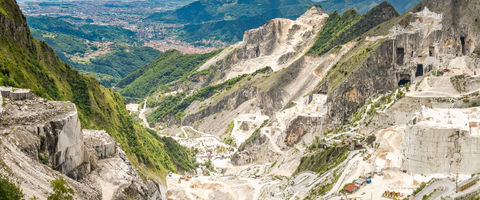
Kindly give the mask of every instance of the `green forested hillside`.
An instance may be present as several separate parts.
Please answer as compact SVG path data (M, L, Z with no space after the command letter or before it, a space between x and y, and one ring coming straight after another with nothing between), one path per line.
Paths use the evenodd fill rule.
M86 39L92 41L105 41L120 42L125 43L132 44L139 41L133 31L127 30L120 27L112 26L105 26L90 24L80 24L78 25L70 23L66 21L61 18L49 17L45 16L35 17L30 16L27 18L29 27L36 29L41 30L47 31L52 33L61 34L71 35L80 38Z
M321 31L318 33L316 41L308 53L310 54L321 55L329 51L338 45L342 45L354 39L368 31L372 28L399 15L395 10L391 4L384 2L373 8L362 16L361 16L353 9L348 10L344 14L340 15L336 12L330 15Z
M343 13L349 9L353 8L363 14L385 0L329 0L321 1L299 0L283 0L279 1L257 0L200 0L187 5L176 10L158 13L153 14L146 19L148 22L165 23L182 24L185 26L180 27L178 33L178 39L199 45L205 45L203 40L216 40L230 43L242 40L243 34L246 30L258 27L264 24L269 20L280 17L293 19L304 13L311 4L320 4L328 14L336 11L339 13ZM420 0L405 1L403 0L386 0L390 3L402 14L417 4Z
M118 83L117 87L122 88L118 91L125 97L135 99L143 98L152 92L159 90L163 90L167 89L167 84L180 79L185 78L207 60L220 51L216 51L204 54L182 54L181 52L174 50L169 50L161 55L153 61L147 65L130 74Z
M243 16L258 16L271 10L279 10L283 16L291 16L303 14L303 13L313 2L309 0L279 0L275 1L267 0L199 0L175 10L166 12L156 13L148 17L147 20L165 23L178 23L182 24L191 23L202 23L212 21L229 20L235 20Z
M42 16L43 17L28 17L28 24L33 27L32 31L32 35L37 39L45 42L54 49L63 62L67 63L84 74L95 77L103 85L107 87L111 87L128 74L134 71L140 67L150 62L155 58L159 56L161 52L152 48L140 46L141 42L137 39L134 32L117 27L112 26L84 25L75 25L64 20L65 17L54 18ZM88 56L100 50L98 45L106 44L108 41L108 45L101 50L106 52L106 54L89 58Z
M124 77L138 69L138 68L147 64L153 60L161 54L161 52L149 47L135 47L120 45L114 45L112 48L112 52L105 55L99 56L85 63L72 63L71 65L83 73L94 77L107 87L112 87Z
M105 129L115 140L119 142L127 154L133 165L140 169L141 173L146 176L155 175L164 175L168 170L176 171L178 166L183 166L188 169L193 165L190 150L178 145L173 145L161 140L134 121L126 110L122 97L111 89L104 88L99 82L94 79L81 74L60 60L48 45L35 39L31 35L25 19L14 0L0 0L0 21L5 22L0 24L0 85L26 88L30 88L33 92L42 97L55 100L64 100L71 101L76 104L83 128L98 129ZM166 146L187 156L187 158L179 158L167 151ZM176 164L183 163L183 165Z
M241 41L246 30L257 28L265 24L269 20L276 18L290 18L292 19L297 17L301 14L306 11L307 7L303 6L296 6L288 7L297 11L285 12L281 9L276 9L268 10L258 15L254 16L243 16L238 18L234 20L223 20L198 24L189 24L182 27L180 32L178 38L186 41L194 43L202 40L206 38L214 40L219 40L225 42L230 42Z
M340 34L347 29L353 24L357 22L362 16L354 9L350 9L342 14L338 14L338 11L331 14L318 34L314 44L308 53L310 54L321 55L330 50L334 46L339 44L333 44L333 40Z
M326 12L332 12L337 11L341 13L351 8L355 8L357 10L361 13L365 13L374 7L382 2L386 1L393 5L398 12L403 13L407 11L419 3L422 0L326 0L317 3L324 8Z
M160 23L185 24L179 30L178 38L185 41L201 45L203 40L217 40L230 43L242 40L243 34L246 30L259 27L274 18L289 18L293 19L304 13L313 2L309 0L280 0L276 1L266 0L199 0L173 11L156 13L145 19L149 22Z

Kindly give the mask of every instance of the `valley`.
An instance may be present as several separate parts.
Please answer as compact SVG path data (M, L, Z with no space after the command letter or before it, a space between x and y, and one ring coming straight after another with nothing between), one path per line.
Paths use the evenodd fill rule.
M480 73L480 24L476 16L480 9L480 1L453 0L389 1L364 0L352 1L327 0L313 3L309 0L277 1L252 0L100 1L34 2L22 2L26 18L14 0L0 0L0 33L0 195L10 199L52 199L56 194L61 199L237 200L404 199L442 199L455 200L480 198Z
M174 49L186 54L195 54L211 52L242 40L245 31L262 25L273 18L285 18L294 19L301 15L310 5L317 3L309 0L281 1L274 3L262 0L252 1L241 1L236 3L219 1L214 2L185 0L174 1L69 1L65 2L53 1L21 1L19 5L27 16L29 25L35 38L45 42L52 47L62 60L84 74L94 77L107 87L113 87L128 74L149 63L162 52ZM381 2L376 0L364 0L355 4L331 0L318 3L327 8L328 12L336 10L342 11L351 7L358 8L362 13ZM401 8L412 7L417 1L406 4L391 0L394 5ZM198 14L197 18L187 19L189 16ZM224 3L224 7L219 6Z

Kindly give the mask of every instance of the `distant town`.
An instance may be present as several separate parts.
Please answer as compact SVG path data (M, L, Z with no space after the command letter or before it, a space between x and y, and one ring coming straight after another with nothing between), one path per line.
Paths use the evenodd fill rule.
M202 41L201 45L188 43L177 38L178 27L183 26L180 24L166 24L150 22L145 22L145 18L154 13L175 9L191 2L191 0L177 0L173 1L161 1L157 2L141 1L88 1L54 2L32 2L22 1L19 5L26 16L40 16L59 17L71 23L78 24L90 24L118 26L128 30L134 31L140 40L145 41L144 45L161 51L165 51L171 49L175 49L188 54L209 52L228 45L217 41Z

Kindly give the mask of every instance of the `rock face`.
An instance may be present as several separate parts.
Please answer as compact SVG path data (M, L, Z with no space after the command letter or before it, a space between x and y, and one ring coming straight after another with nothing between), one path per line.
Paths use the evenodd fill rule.
M251 137L244 142L239 148L237 152L232 156L231 160L232 164L237 165L243 165L255 163L258 161L263 163L268 162L273 158L277 156L277 153L272 151L266 143L270 142L265 134L261 133L254 133Z
M83 130L84 138L87 145L95 150L97 158L100 159L110 158L114 156L117 151L117 145L115 141L104 131L90 130Z
M97 183L101 187L102 199L144 199L155 200L166 199L165 197L166 193L165 188L151 180L147 180L145 184L138 173L133 167L127 158L125 153L121 148L105 131L91 130L84 130L85 140L86 146L94 151L96 160L95 167L98 173L94 173L90 174L89 179Z
M36 148L29 146L24 146L26 152L35 158L40 158L48 165L64 174L66 174L75 179L82 179L89 171L88 156L83 143L83 136L75 105L67 102L50 102L40 99L30 99L23 101L18 101L8 98L3 117L5 120L2 125L2 132L8 132L18 130L23 130L37 137L37 143L33 144Z
M9 13L14 13L8 16L0 15L0 36L13 39L14 40L29 48L34 48L30 34L30 31L27 25L25 17L21 13L19 8L14 1L6 1L2 3L2 7L5 11Z
M297 116L299 117L296 118L292 121L287 129L287 135L285 139L285 143L290 146L292 146L298 142L299 142L302 137L307 133L312 132L316 132L320 131L319 129L323 126L321 125L323 117L319 117Z
M424 110L416 115L407 127L403 138L402 149L403 160L402 164L402 168L413 174L457 173L465 174L480 173L480 161L479 157L480 149L479 119L476 117L477 109L431 110L430 109Z
M321 28L328 15L324 13L321 7L313 6L306 13L295 20L285 19L274 19L268 22L263 26L256 29L249 30L245 32L243 41L226 49L218 56L202 65L199 69L199 71L207 69L212 66L222 70L223 75L221 78L223 81L240 75L253 72L269 65L275 72L290 65L302 56L309 48L313 44L316 34Z
M33 98L20 101L8 98L7 99L2 116L2 123L0 126L0 132L2 133L3 149L0 153L8 168L12 171L11 176L17 179L20 183L22 189L27 196L36 196L42 199L51 190L49 180L57 178L60 174L64 174L68 176L67 183L76 190L78 197L86 199L99 199L100 193L88 184L83 184L76 181L82 179L88 183L87 177L91 169L89 155L84 144L82 131L75 106L75 105L69 102L52 102L31 96Z
M429 10L450 10L445 8L452 5L446 5L445 1L436 2L430 1L424 1L417 9L418 13L409 13L398 20L399 24L390 28L388 36L378 36L382 39L367 38L365 43L379 43L364 61L353 67L359 68L347 76L337 87L336 83L325 82L319 89L319 93L328 94L327 104L329 108L327 121L331 121L326 128L336 128L343 124L354 111L362 106L371 97L379 94L383 94L407 83L421 80L425 74L437 69L435 67L441 66L446 59L464 55L469 55L477 45L480 32L477 27L472 26L471 19L466 19L465 23L452 23L452 16L450 12L439 13ZM452 14L460 18L466 18L465 14L458 12ZM470 7L480 9L477 4ZM466 3L461 6L464 6L472 3Z
M82 130L75 105L69 102L54 102L29 95L29 99L19 101L14 99L6 98L6 103L3 109L0 130L1 147L0 152L1 160L5 162L5 166L0 166L1 170L10 172L9 176L18 181L27 198L35 196L44 200L51 190L49 181L63 175L67 175L66 179L68 183L76 192L76 199L165 199L166 190L162 186L149 179L144 183L137 172L132 166L119 146L105 131ZM91 173L92 168L101 173Z

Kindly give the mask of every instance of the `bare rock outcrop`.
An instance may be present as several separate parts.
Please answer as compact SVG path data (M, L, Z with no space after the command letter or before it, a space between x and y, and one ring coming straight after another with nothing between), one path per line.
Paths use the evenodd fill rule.
M90 171L89 155L83 141L83 136L75 105L69 102L54 102L32 96L28 99L20 100L5 98L4 112L2 114L2 122L0 126L1 139L3 148L0 152L2 159L5 163L5 167L11 170L11 176L18 180L22 189L27 196L36 196L42 199L51 191L49 180L55 179L62 174L69 176L66 179L70 186L74 188L77 196L86 199L100 199L100 192L93 187L94 183L89 182L86 178ZM82 179L84 183L77 182Z
M88 146L94 149L96 153L96 156L100 159L110 158L114 156L117 151L117 145L115 141L103 130L100 131L96 130L83 130L83 131L85 142Z
M287 145L292 146L300 141L303 136L308 133L317 131L318 132L321 128L322 120L324 118L320 117L299 116L293 120L289 125L287 129L287 135L284 141Z
M273 151L268 145L269 141L268 136L264 135L269 133L264 133L262 128L259 128L239 147L237 152L232 156L231 160L232 164L237 165L243 165L255 163L265 163L271 161L271 159L277 157L278 153Z
M101 187L102 199L141 199L156 200L165 199L166 189L162 186L149 179L145 182L143 181L138 173L127 158L125 152L121 149L120 145L113 140L104 130L84 130L85 139L85 143L87 147L95 151L96 166L95 164L96 172L91 174L87 177Z
M21 187L27 198L35 196L44 200L51 190L49 181L65 175L69 186L75 190L75 199L147 199L151 200L165 199L166 189L161 185L151 180L143 181L139 174L130 162L118 144L104 131L82 130L75 105L69 102L49 101L32 95L22 100L3 98L4 103L0 127L0 157L4 164L0 165L0 171L8 172L10 177L19 182Z
M271 20L259 28L246 31L243 38L243 41L226 49L217 56L200 67L199 70L205 70L212 66L222 71L222 76L218 79L225 80L244 74L253 72L264 67L269 66L275 71L288 67L306 53L315 40L316 33L320 30L328 16L324 13L322 8L317 6L312 6L306 13L295 20L285 19L280 18Z
M51 102L38 98L21 101L15 101L15 99L7 99L3 116L1 131L5 132L24 131L36 136L36 143L31 141L19 144L22 149L34 159L38 159L64 174L66 174L75 179L81 179L89 173L88 154L83 143L83 136L80 123L75 105L68 102Z
M470 109L424 109L413 118L408 125L403 136L402 151L403 160L402 163L402 168L413 174L459 173L464 174L480 173L480 161L477 156L480 152L480 134L478 112L478 108L472 108Z

